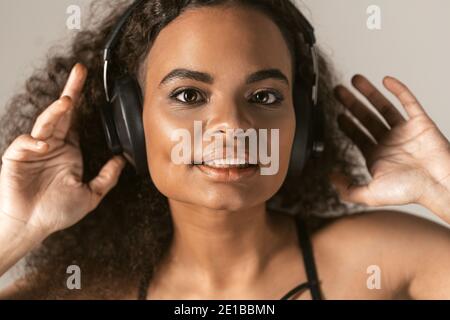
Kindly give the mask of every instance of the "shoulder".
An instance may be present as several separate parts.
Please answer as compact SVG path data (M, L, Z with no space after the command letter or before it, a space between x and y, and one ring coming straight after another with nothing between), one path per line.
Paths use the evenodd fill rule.
M449 240L450 234L450 229L444 226L429 220L406 212L393 210L373 210L371 211L360 212L337 219L318 232L318 237L326 239L331 237L335 239L338 237L340 244L353 247L371 245L375 248L384 249L397 249L401 250L407 248L420 250L428 247L431 242L436 244L445 243ZM414 248L410 247L414 244Z
M367 280L370 272L374 267L381 272L385 296L406 295L413 297L450 297L450 273L445 270L450 270L450 229L431 221L405 212L392 210L374 210L354 214L337 219L316 233L313 237L313 243L317 250L322 262L343 266L337 272L345 273L340 276L350 281L359 282L360 290L367 291ZM331 274L323 265L325 274ZM353 270L353 276L348 274L348 270ZM429 289L433 288L434 294Z
M435 236L434 233L436 230L440 234L446 235L449 229L439 224L424 218L403 211L391 210L373 210L360 212L338 218L324 228L320 232L323 236L328 235L333 236L336 232L341 236L346 236L350 238L357 236L367 240L371 240L373 236L380 236L397 237L412 236L410 232L420 232L414 236L426 237Z

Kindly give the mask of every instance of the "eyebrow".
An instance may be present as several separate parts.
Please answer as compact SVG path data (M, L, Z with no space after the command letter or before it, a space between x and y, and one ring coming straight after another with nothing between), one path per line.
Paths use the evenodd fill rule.
M176 79L189 79L210 84L214 84L214 79L210 74L201 72L182 68L178 68L173 70L164 77L160 83L159 86L163 85L167 83ZM246 84L250 84L267 79L272 79L279 80L289 85L289 81L287 77L278 69L266 69L255 72L249 75L246 80Z

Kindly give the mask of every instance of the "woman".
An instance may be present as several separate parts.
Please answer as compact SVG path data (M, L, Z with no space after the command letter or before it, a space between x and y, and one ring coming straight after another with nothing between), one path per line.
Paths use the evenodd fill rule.
M106 145L98 111L107 99L103 90L101 50L107 36L127 6L117 4L98 27L78 34L69 53L51 58L46 67L27 82L27 91L13 100L2 122L3 152L0 182L0 275L27 254L27 275L2 292L2 298L151 299L278 299L301 283L299 290L285 296L294 299L326 298L335 299L450 298L450 234L447 228L400 212L375 210L350 216L351 203L376 206L416 203L422 205L450 224L450 145L408 88L395 78L386 77L383 83L401 102L410 118L406 118L362 75L353 77L353 85L368 98L380 115L374 113L343 86L337 86L333 92L349 112L343 113L333 96L331 71L323 55L319 56L320 76L319 103L325 110L325 151L321 158L308 160L300 182L288 183L287 175L296 122L292 95L295 69L307 73L304 54L294 36L303 32L298 10L288 0L266 1L174 1L149 0L141 3L133 12L123 31L114 58L113 76L127 72L136 76L144 97L143 121L150 179L138 176L122 156L111 156ZM222 133L227 129L279 128L279 171L273 175L244 175L236 168L223 168L228 177L238 172L236 181L220 181L211 178L211 170L221 170L213 165L174 164L170 157L175 143L170 136L179 128L191 131L193 121L200 121L206 128ZM77 265L81 271L81 290L70 290L67 285L68 266ZM297 209L295 216L267 209L265 204L276 197L286 205ZM371 180L366 181L352 144L340 132L337 123L364 155ZM264 77L252 82L245 81L252 73L269 69L279 71L277 77ZM176 68L190 71L167 78ZM357 118L366 131L354 121L350 114ZM371 276L380 278L372 283Z

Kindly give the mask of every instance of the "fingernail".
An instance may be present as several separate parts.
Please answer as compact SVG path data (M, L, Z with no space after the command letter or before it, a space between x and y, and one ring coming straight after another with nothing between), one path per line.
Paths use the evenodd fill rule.
M79 63L76 63L73 69L74 74L77 73L81 72L85 67L84 65L78 62Z
M72 98L70 96L66 95L65 95L61 97L60 100L61 103L64 103L64 100L70 100L67 102L71 102ZM71 105L69 103L69 109Z
M76 77L80 72L82 67L80 63L76 63L73 67L70 73L69 78Z
M75 74L77 69L78 63L76 63L72 68L69 75L69 78Z
M42 149L44 146L45 148L46 143L42 141L38 141L36 144L37 148Z

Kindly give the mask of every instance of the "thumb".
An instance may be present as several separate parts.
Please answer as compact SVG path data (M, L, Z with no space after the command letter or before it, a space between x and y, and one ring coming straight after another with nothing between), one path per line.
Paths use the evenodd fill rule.
M114 156L103 166L99 173L94 179L89 182L89 187L92 192L91 197L91 208L95 208L109 191L117 184L119 178L122 171L126 164L126 160L121 156Z
M371 205L372 201L371 200L370 191L367 185L357 185L353 183L352 179L341 173L337 172L330 173L330 181L335 188L338 193L340 198L344 201L362 205Z

